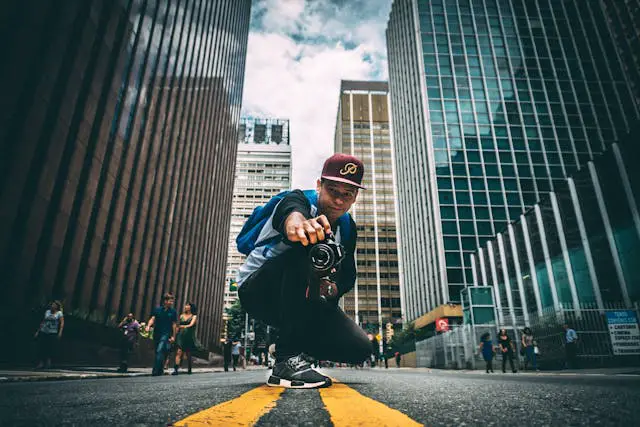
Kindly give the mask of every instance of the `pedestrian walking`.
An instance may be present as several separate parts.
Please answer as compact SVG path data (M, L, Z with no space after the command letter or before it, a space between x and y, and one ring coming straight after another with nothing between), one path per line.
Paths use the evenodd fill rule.
M170 293L165 293L163 300L163 305L154 310L150 319L147 324L149 329L154 328L153 334L155 353L155 358L152 375L157 376L163 375L164 371L164 366L171 344L174 343L177 331L177 313L173 306L176 298Z
M236 368L238 364L240 356L241 343L238 341L234 341L233 344L232 349L233 371L236 371Z
M524 327L523 334L521 340L521 345L524 350L525 358L525 371L527 368L530 362L534 370L538 371L537 365L536 348L536 343L534 339L533 333L529 327Z
M38 347L38 365L35 369L50 368L52 360L57 353L58 348L58 344L62 337L64 328L64 317L60 301L52 301L47 309L41 322L34 336L36 338Z
M396 367L400 368L401 362L401 356L400 352L395 352L395 355Z
M565 331L565 341L566 363L566 369L578 369L577 356L577 350L578 336L575 330L566 323L563 327Z
M122 332L120 347L120 366L117 372L126 373L128 369L128 361L130 353L133 351L134 347L137 342L140 330L140 325L132 313L128 313L119 324L118 327Z
M502 356L502 372L506 374L506 364L508 359L513 373L518 373L514 363L515 347L511 339L508 335L506 329L501 329L498 338L498 342Z
M379 359L379 344L377 338L372 334L368 334L370 342L371 347L370 366L371 368L376 367L377 367L377 363Z
M228 337L223 346L224 369L225 372L228 372L232 357L232 342L230 338L229 339Z
M187 358L188 374L192 374L192 352L196 347L196 343L195 330L197 322L197 309L194 303L190 302L185 305L183 312L180 316L177 336L176 340L177 346L173 376L178 374L179 369L184 355Z
M495 355L495 349L492 341L490 335L490 333L486 332L481 337L481 341L479 347L479 351L482 355L486 363L486 373L493 373L493 359Z

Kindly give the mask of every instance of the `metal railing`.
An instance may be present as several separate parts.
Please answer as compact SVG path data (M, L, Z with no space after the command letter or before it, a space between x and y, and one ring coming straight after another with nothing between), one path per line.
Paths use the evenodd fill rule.
M522 330L525 326L531 328L539 350L538 365L544 369L554 369L563 368L565 361L565 333L563 325L568 323L577 333L579 338L578 342L577 355L580 365L584 367L594 367L640 365L640 356L614 356L605 312L619 310L634 310L640 319L640 311L637 304L633 309L620 304L607 304L603 309L593 305L584 304L579 307L564 305L558 310L551 309L545 310L541 313L529 314L529 321L525 323L524 316L511 319L503 325L483 326L461 325L447 332L415 343L416 349L417 366L450 369L474 369L481 366L482 357L477 351L481 335L486 332L490 333L494 344L497 344L497 331L504 326L516 346L519 362L525 361L519 352ZM497 362L501 362L501 357L498 353Z

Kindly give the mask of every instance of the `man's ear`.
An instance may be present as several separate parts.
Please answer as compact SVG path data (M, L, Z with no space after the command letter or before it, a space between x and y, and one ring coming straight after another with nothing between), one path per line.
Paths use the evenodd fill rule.
M319 193L321 188L322 183L321 179L317 179L316 185L316 189Z

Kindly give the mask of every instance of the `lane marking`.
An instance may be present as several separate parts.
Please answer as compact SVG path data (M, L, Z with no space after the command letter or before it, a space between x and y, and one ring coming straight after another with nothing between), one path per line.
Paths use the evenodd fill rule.
M191 415L173 424L175 426L191 427L200 426L252 426L264 415L276 406L276 402L284 391L284 388L278 388L262 385L243 394L237 398L227 401Z
M344 384L335 381L331 387L319 389L321 397L327 411L329 412L332 423L337 427L364 426L423 426L399 411L391 408L375 400L365 396Z

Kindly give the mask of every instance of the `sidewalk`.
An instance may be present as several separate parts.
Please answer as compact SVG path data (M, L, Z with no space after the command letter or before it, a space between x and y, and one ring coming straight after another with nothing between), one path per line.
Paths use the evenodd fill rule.
M117 368L99 367L65 367L45 370L35 370L26 368L8 369L0 370L0 384L10 382L54 381L65 380L95 379L102 378L137 377L142 377L151 376L152 368L130 368L127 373L121 373L117 372ZM224 372L223 367L197 367L192 370L194 374ZM245 370L257 370L266 369L266 367L260 366L250 366ZM165 370L165 375L169 375L172 371L172 370ZM180 373L187 376L186 370L181 370Z
M627 367L623 368L598 368L588 369L566 370L534 371L525 371L521 370L515 375L542 376L636 376L640 377L640 367ZM467 374L485 374L485 369L467 370L435 369L425 368L415 368L418 369L432 371L440 373ZM509 369L506 374L504 374L500 371L502 370L494 368L495 373L493 375L513 375Z

